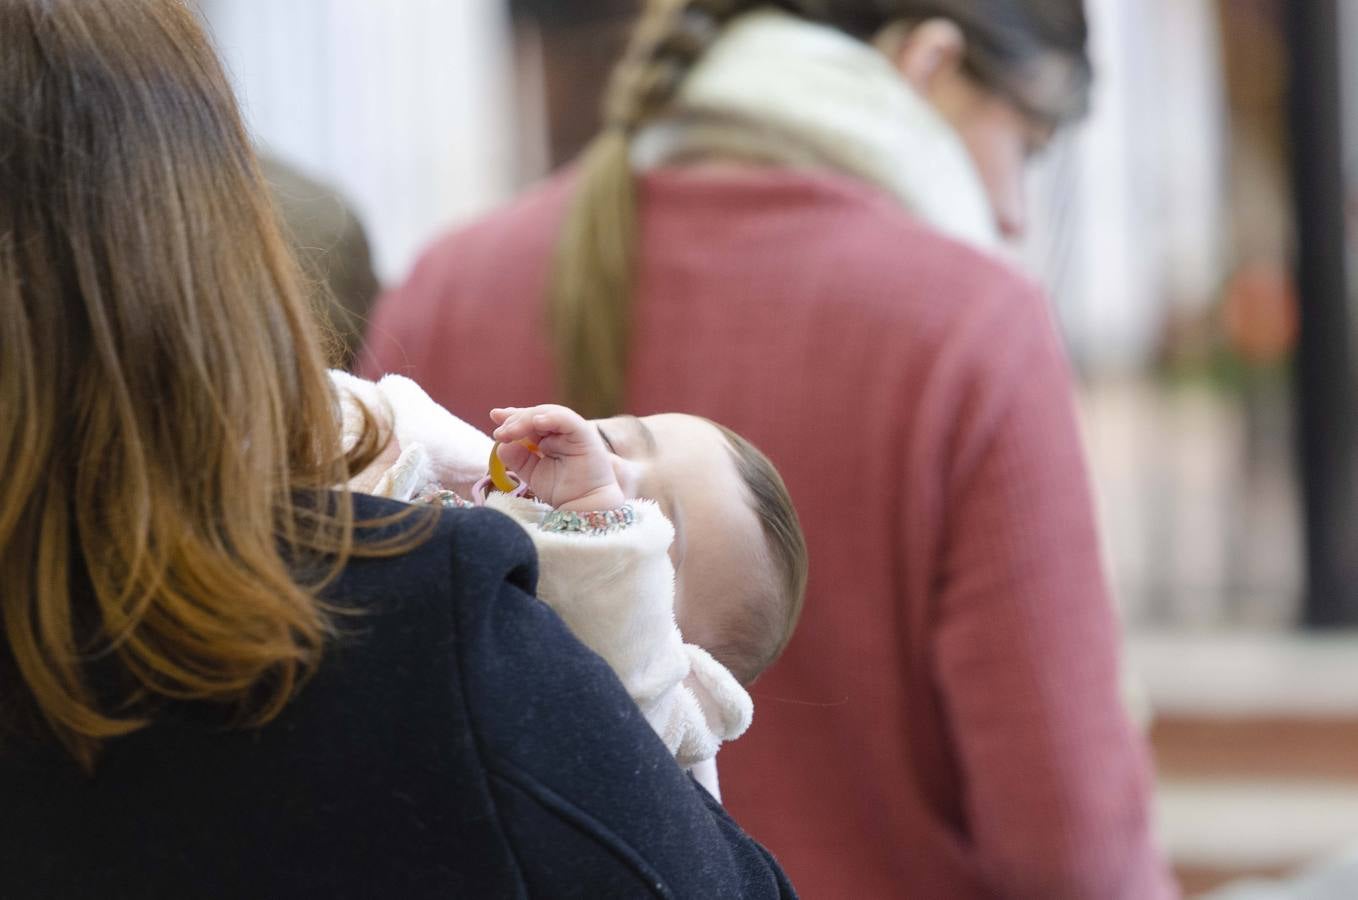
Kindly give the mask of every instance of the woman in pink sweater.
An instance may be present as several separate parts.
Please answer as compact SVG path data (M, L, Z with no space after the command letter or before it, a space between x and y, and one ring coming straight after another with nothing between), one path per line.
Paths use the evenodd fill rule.
M811 555L811 577L801 627L782 660L752 690L759 713L749 736L721 757L727 804L779 856L806 897L1157 900L1177 894L1153 839L1148 758L1118 699L1118 633L1102 573L1066 363L1042 294L992 254L1000 239L1023 230L1022 169L1028 154L1083 109L1090 78L1080 0L674 0L654 4L608 92L606 128L576 168L429 249L404 286L384 298L370 330L365 370L408 374L462 417L552 396L596 416L684 409L737 428L774 458L799 508Z

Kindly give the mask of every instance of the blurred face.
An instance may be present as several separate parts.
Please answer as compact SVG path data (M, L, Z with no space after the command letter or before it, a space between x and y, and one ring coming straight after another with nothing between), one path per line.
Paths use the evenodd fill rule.
M1004 96L978 83L963 67L966 45L961 31L950 21L935 18L911 28L892 52L897 70L958 134L973 161L982 182L1000 235L1009 240L1020 240L1028 226L1024 176L1029 161L1049 142L1054 129L1047 123L1035 121Z
M964 74L959 73L960 84L951 85L935 105L958 133L974 163L984 187L1000 234L1009 241L1023 238L1027 225L1027 204L1025 190L1025 174L1029 162L1050 140L1053 128L1033 121L1006 98L982 86Z
M628 497L654 499L674 525L676 536L670 552L676 569L676 617L686 640L707 647L715 646L714 633L724 609L751 589L751 580L771 570L761 524L747 498L747 491L722 432L699 417L677 414L664 414L645 417L621 416L595 422L614 457L620 484Z

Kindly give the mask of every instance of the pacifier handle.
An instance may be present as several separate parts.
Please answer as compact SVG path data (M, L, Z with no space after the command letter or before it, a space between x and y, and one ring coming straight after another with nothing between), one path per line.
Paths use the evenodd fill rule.
M523 486L522 481L515 475L514 480L510 480L510 474L498 454L500 443L496 442L492 446L488 468L488 477L496 489L505 493L512 493Z

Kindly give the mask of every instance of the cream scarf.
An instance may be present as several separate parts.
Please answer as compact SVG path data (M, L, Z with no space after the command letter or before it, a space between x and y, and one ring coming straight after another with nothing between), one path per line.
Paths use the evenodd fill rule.
M879 50L833 29L767 8L734 19L690 73L681 88L675 114L641 129L633 144L633 162L641 169L708 157L731 157L781 165L830 168L855 176L888 192L917 217L949 236L990 251L1001 246L990 206L972 160L955 131L913 90Z

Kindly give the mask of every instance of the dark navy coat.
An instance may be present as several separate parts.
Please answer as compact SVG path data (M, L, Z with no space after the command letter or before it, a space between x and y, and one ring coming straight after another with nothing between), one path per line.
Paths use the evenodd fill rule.
M197 705L168 710L153 726L107 745L94 776L86 776L57 747L6 740L0 747L0 898L466 898L579 897L774 898L794 895L776 862L678 768L605 664L573 638L557 616L533 596L537 566L530 541L512 521L484 509L444 512L433 537L403 557L354 560L328 594L335 602L364 612L341 620L345 631L312 679L276 720L257 730L225 729L218 714ZM399 507L360 497L359 517L374 517Z

